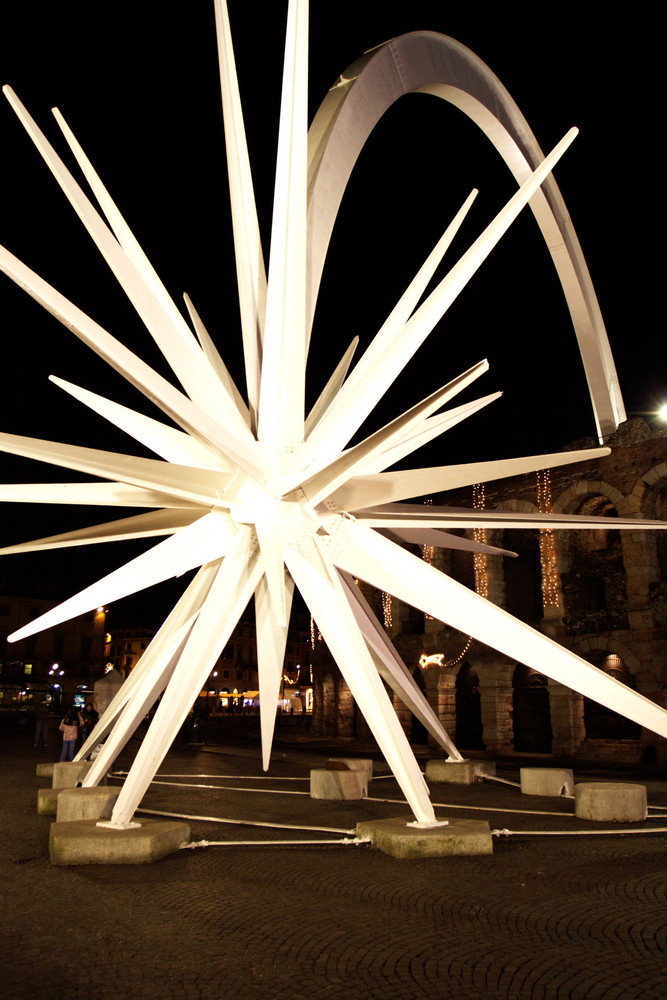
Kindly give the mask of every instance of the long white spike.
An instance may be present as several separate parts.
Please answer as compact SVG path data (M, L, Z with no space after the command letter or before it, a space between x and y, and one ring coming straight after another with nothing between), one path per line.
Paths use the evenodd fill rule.
M143 444L166 461L202 469L218 469L229 472L234 468L217 450L209 447L181 431L58 377L51 375L49 380L136 440Z
M237 277L248 397L252 416L252 430L257 431L257 421L262 354L262 346L267 294L265 270L249 159L226 1L214 0L225 139L237 272Z
M433 528L416 528L394 527L390 529L378 529L388 537L411 544L416 544L474 553L484 553L504 557L515 558L519 555L515 552L452 534L446 531Z
M154 491L116 482L102 483L0 484L0 502L46 503L53 504L104 506L174 508L190 509L200 507L193 502Z
M308 0L289 0L274 200L259 408L258 438L270 445L275 471L282 471L287 460L286 449L304 440L306 332L306 266L307 161L308 21Z
M287 629L289 617L283 554L283 543L280 518L273 515L273 511L269 510L266 516L257 518L255 522L255 529L260 549L264 576L271 599L271 609L277 625L282 628Z
M182 338L186 341L186 329L181 315L151 263L124 219L86 154L59 109L53 108L52 113L96 198L118 242L155 297L159 300L164 311L168 313L174 326L180 329Z
M98 606L118 600L170 578L179 576L191 569L224 556L236 532L231 521L225 514L211 513L181 530L142 554L8 636L8 641L14 642L87 612Z
M306 434L310 433L325 413L340 390L359 342L358 336L353 339L321 393L306 420L305 427Z
M468 529L480 528L507 529L597 530L602 526L607 530L667 530L667 522L629 518L608 518L603 520L598 516L570 515L552 512L547 514L484 510L479 512L467 508L427 507L421 504L390 504L383 507L363 509L354 514L356 520L367 527L389 529L407 527L417 528Z
M454 466L428 468L359 476L341 486L336 495L336 502L344 509L352 510L438 493L457 488L566 465L603 457L610 454L610 449L605 447L558 453Z
M260 720L263 770L268 771L276 719L277 706L284 664L288 630L286 625L281 624L273 606L272 596L268 586L266 576L262 576L255 593L257 651L260 695ZM282 569L286 578L285 585L288 621L293 597L294 582Z
M111 825L122 826L128 823L190 709L249 601L259 581L261 570L256 554L252 551L251 532L244 528L237 535L209 590L149 729L138 751L112 814Z
M182 627L171 642L171 652L151 660L147 670L137 679L137 683L124 705L117 713L113 722L108 728L108 735L83 782L84 787L94 787L105 776L118 755L123 749L151 708L163 693L172 676L191 627ZM83 747L78 758L84 760ZM138 671L138 664L131 673ZM105 737L101 732L98 740Z
M197 511L187 510L159 510L113 521L0 548L0 556L25 552L42 551L76 546L163 536L175 533L207 514L201 509Z
M351 608L380 675L452 759L461 760L462 756L442 725L405 664L389 641L384 631L362 593L348 574L342 573L341 577Z
M214 577L214 564L208 564L200 569L179 599L138 662L99 719L93 730L76 755L76 760L83 760L108 734L145 675L155 670L162 670L180 644L191 627ZM99 762L99 756L83 783L87 785L96 785L113 761L106 758Z
M352 613L339 576L329 557L318 544L319 536L314 536L295 548L287 547L286 554L289 570L308 605L334 658L414 813L418 822L435 823L435 816L424 779Z
M3 90L10 104L77 214L125 292L172 369L191 398L199 400L241 439L250 441L250 432L242 420L236 408L221 390L191 332L166 293L160 292L153 281L140 271L111 232L104 221L11 88L5 86Z
M251 420L249 410L215 345L191 299L188 294L184 292L183 296L186 307L201 347L209 363L226 391L234 401L246 424L251 427Z
M197 438L214 446L254 478L261 479L263 474L253 461L254 449L246 446L228 429L224 428L200 408L72 303L3 247L0 247L0 269L72 332L182 427Z
M347 451L327 467L306 481L301 488L313 505L330 496L369 461L373 461L381 453L409 435L435 411L488 370L488 362L482 361L444 386L377 432Z
M380 455L360 469L360 475L368 475L382 472L408 455L413 453L432 440L474 414L490 403L503 396L501 392L497 392L428 418L423 427L410 434L395 446L384 451Z
M356 365L347 382L329 408L325 420L320 421L318 429L309 434L308 443L312 449L321 448L333 425L339 428L333 448L340 450L364 420L357 421L356 407L359 403L359 388L371 374L383 356L399 337L405 325L417 306L428 285L470 210L478 192L473 189L436 244L392 310L373 340Z
M383 349L384 337L378 342L379 334L369 349L373 364L363 359L354 369L341 391L335 407L331 407L327 415L314 430L307 444L317 451L322 449L327 458L345 444L382 397L510 226L577 135L577 129L571 129L524 183L400 330Z
M667 711L467 588L446 576L422 560L374 532L369 532L356 522L340 519L341 523L331 550L333 559L339 567L459 630L482 641L517 661L533 667L542 673L660 735L667 736Z
M105 478L124 481L131 485L172 493L185 499L212 506L218 502L226 484L233 478L231 474L182 466L156 460L121 454L14 435L0 434L0 451L33 459Z

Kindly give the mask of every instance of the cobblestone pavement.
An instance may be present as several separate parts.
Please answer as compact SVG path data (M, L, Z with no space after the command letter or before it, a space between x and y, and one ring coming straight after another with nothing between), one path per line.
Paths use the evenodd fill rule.
M331 835L192 820L192 840L234 841L233 845L186 849L154 865L50 867L47 846L50 818L36 815L36 761L55 759L56 738L50 752L32 749L28 732L0 732L0 826L2 994L7 1000L108 998L178 1000L414 1000L663 1000L667 995L667 835L587 836L536 836L534 831L600 829L604 826L575 820L571 801L527 797L507 785L436 786L433 800L449 803L449 815L489 819L491 827L527 833L495 840L493 857L395 860L364 846L281 845L285 839L327 838ZM155 810L350 829L362 818L405 814L405 805L370 800L348 803L315 802L305 795L246 792L167 784L152 786L143 804ZM277 748L272 780L262 780L257 748L228 747L218 752L172 749L160 772L166 775L190 775L189 784L308 791L305 776L322 758L314 744L304 741L297 749ZM652 804L667 806L667 784L656 770L643 775ZM392 778L380 779L370 787L373 798L401 798ZM516 780L516 765L499 766L501 776ZM127 768L137 743L118 765ZM242 846L247 839L273 843ZM667 818L646 825L667 826ZM380 761L375 773L388 773Z

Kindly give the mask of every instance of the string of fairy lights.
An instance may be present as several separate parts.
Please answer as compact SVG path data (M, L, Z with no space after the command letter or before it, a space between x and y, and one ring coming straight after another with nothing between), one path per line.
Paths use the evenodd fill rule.
M554 532L548 527L539 530L539 539L543 604L545 608L557 606L559 602L559 594L556 545ZM489 588L488 554L479 551L473 555L475 590L481 596L488 600ZM550 513L552 508L551 478L549 469L538 471L536 475L537 506L541 513ZM443 663L444 653L426 657L424 653L420 665L424 667L434 665L450 668L457 665L465 658L473 643L473 637L469 636L460 653L454 658ZM391 593L381 592L382 617L385 630L391 630L393 623L393 599ZM484 510L486 503L485 483L473 484L473 509ZM432 566L435 556L435 546L423 543L420 547L423 560ZM313 650L322 637L312 615L310 621L311 646ZM488 544L488 533L486 528L474 528L473 539L479 543ZM426 499L424 504L433 504L432 499ZM355 584L359 587L359 580L355 579ZM426 620L433 616L425 615Z
M420 546L423 560L429 565L433 565L433 563L435 552L435 547L432 545L425 544ZM433 500L429 498L423 501L426 506L433 504ZM432 616L425 614L425 620L433 620Z
M476 592L485 599L488 599L489 591L488 566L488 553L479 552L474 554L474 566L475 588ZM473 485L473 508L477 510L484 509L486 501L485 484L480 483ZM473 532L474 541L483 544L488 544L487 528L475 528Z
M557 559L556 545L554 532L549 528L542 528L539 532L539 540L543 604L545 608L557 606L559 602ZM537 471L536 478L537 505L540 513L550 513L552 508L551 481L550 470L546 469Z

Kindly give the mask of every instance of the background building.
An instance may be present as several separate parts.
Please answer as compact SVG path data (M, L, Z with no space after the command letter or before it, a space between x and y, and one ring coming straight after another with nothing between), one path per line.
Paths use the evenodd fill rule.
M552 511L600 516L599 531L487 531L482 541L517 552L519 559L474 555L454 550L413 547L415 551L461 582L660 705L667 705L667 532L612 529L615 516L667 520L667 432L652 430L643 419L623 423L609 441L610 457L482 485L436 498L437 503L511 511ZM491 754L533 753L667 763L667 741L531 669L362 584L366 596L442 722L461 750L485 750ZM341 676L321 640L316 643L314 662L315 708L312 728L319 733L363 736L368 731ZM413 743L426 743L426 731L397 700L398 715ZM572 448L596 445L589 440L574 442Z
M101 608L14 643L7 643L7 636L26 623L38 617L57 605L59 601L28 597L0 596L0 705L4 708L21 707L35 700L38 695L47 695L53 699L54 708L72 702L78 692L83 697L92 691L92 685L103 673L103 658L105 638L105 609Z

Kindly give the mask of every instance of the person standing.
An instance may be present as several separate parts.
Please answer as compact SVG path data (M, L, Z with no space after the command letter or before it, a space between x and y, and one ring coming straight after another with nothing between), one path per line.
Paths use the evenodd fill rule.
M86 741L88 737L97 723L99 716L92 703L90 701L85 707L82 713L83 721L83 726L81 735L82 743Z
M60 761L71 761L74 759L79 728L83 722L80 714L74 706L68 712L61 722L59 728L63 735L63 744L60 759Z
M46 698L42 698L37 703L34 710L35 716L35 724L34 747L37 748L41 741L41 746L45 748L47 745L48 727L48 723L50 711L49 703Z

